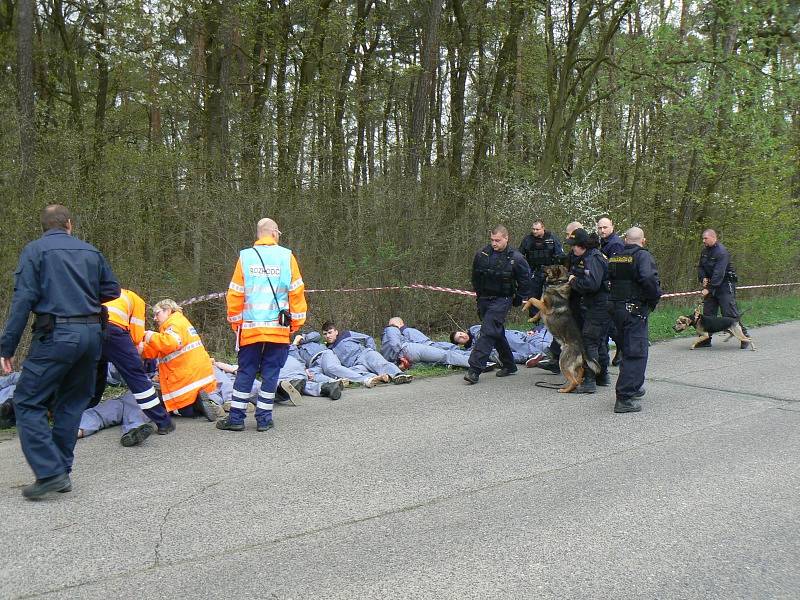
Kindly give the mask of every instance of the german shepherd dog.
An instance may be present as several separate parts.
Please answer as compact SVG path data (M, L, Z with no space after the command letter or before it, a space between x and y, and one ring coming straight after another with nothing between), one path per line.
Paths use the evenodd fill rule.
M600 365L595 361L588 358L583 347L581 332L570 308L569 302L571 291L568 281L568 271L563 265L544 266L547 284L541 299L529 298L523 306L523 310L533 306L540 310L538 314L551 334L558 340L562 349L559 361L559 366L566 379L566 385L557 391L563 393L572 392L582 383L586 367L597 374L600 370Z
M692 345L690 349L696 349L697 346L710 338L713 333L725 332L730 335L723 341L728 342L732 337L736 337L739 341L749 343L750 349L755 352L755 346L751 338L744 333L738 320L730 317L711 317L702 315L702 303L695 310L692 316L679 316L673 328L677 332L688 330L690 327L694 327L699 337Z

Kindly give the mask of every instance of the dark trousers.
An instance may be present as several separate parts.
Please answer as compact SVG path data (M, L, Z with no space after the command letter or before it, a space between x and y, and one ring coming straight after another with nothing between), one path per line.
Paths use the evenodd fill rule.
M545 281L545 274L540 268L532 272L530 288L531 296L540 299L546 286ZM532 305L528 310L529 317L533 317L538 313L538 309Z
M512 370L516 369L512 352L505 335L505 321L511 305L511 298L495 297L493 298L478 298L477 304L479 316L482 322L480 334L472 349L469 358L470 369L479 372L485 367L493 349L497 349L502 366Z
M583 321L582 334L584 347L588 358L597 362L600 366L600 374L604 374L608 371L609 361L609 356L607 343L608 333L608 327L610 319L607 308L607 304L604 299L601 303L587 307Z
M13 398L17 427L23 452L37 479L41 479L71 472L75 445L81 416L94 393L96 367L101 351L101 328L99 324L57 324L53 331L45 334L34 332L33 341L28 356L22 365L22 371ZM52 411L53 425L51 429L48 420L48 410Z
M730 317L740 321L740 312L736 304L735 293L735 286L730 282L723 282L716 290L706 296L703 302L703 316L716 316L718 309L723 317Z
M272 413L275 395L279 379L279 372L283 367L288 356L288 343L258 342L240 347L238 354L238 369L233 388L229 421L233 423L241 423L245 420L247 404L250 400L253 383L258 372L261 373L262 383L256 403L255 417L258 424L265 425L272 419Z
M106 386L107 368L108 361L113 364L129 388L140 408L160 429L170 424L171 419L160 399L151 381L145 372L143 362L130 336L129 332L113 324L109 324L104 333L101 358L98 364L95 395L92 401L96 405L102 396Z
M644 384L649 349L648 338L648 308L641 307L642 315L634 315L625 308L626 302L614 301L610 305L617 331L618 338L621 342L622 360L616 385L616 399L621 400L629 400Z

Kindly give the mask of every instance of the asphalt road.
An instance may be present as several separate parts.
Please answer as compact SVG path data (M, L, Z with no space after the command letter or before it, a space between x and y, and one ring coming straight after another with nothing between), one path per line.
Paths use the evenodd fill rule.
M178 432L129 449L118 445L119 429L107 430L78 443L73 492L35 503L23 500L18 489L32 480L16 439L0 443L1 597L122 598L800 598L800 379L797 356L800 322L753 330L758 352L744 351L715 338L714 348L690 351L687 338L653 345L642 413L614 415L612 388L592 396L565 395L533 386L535 380L559 381L539 369L524 369L515 377L499 379L488 373L477 386L465 386L460 374L368 390L347 390L340 401L304 398L302 406L277 409L275 430L258 434L251 420L245 433L219 432L208 422L178 421Z

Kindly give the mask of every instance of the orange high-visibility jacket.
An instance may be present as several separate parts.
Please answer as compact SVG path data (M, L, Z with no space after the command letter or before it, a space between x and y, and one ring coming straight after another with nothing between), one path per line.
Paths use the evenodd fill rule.
M129 332L134 344L137 345L143 340L145 329L145 319L146 305L143 299L134 292L126 289L122 289L120 297L105 303L104 304L108 311L109 322L114 324Z
M238 336L238 342L240 346L261 342L290 343L291 332L296 331L305 323L307 308L302 277L295 258L288 249L278 246L272 236L266 236L254 242L262 256L260 260L252 248L243 250L236 265L226 296L228 321ZM275 319L278 308L288 308L291 314L291 327L280 326ZM264 275L269 275L280 305L276 307L271 288L269 288ZM289 277L279 266L288 252ZM269 320L248 319L249 314L270 316ZM243 266L243 259L254 269L254 273L245 273ZM262 259L268 273L263 273Z
M158 358L159 382L161 387L162 399L168 411L174 411L194 403L200 391L214 392L217 386L210 358L195 329L182 313L177 311L172 313L160 327L160 332L149 331L145 332L143 358Z

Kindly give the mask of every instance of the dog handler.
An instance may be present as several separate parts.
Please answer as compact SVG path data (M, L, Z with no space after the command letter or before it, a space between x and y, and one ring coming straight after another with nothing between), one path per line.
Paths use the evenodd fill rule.
M508 245L508 229L499 224L491 231L489 244L476 253L472 268L472 284L477 296L478 314L482 321L482 334L474 345L469 358L469 369L463 378L470 384L477 384L481 372L486 365L493 347L497 349L502 366L495 374L499 377L513 375L517 370L511 349L505 336L505 321L511 305L519 306L529 297L531 277L530 268L524 257L515 249Z
M632 227L625 234L625 245L623 251L609 259L610 297L613 317L622 346L622 361L616 387L615 413L637 412L642 409L637 399L644 395L642 388L644 382L648 353L648 315L655 308L662 294L656 264L651 254L642 247L646 242L642 228Z
M714 317L719 309L723 317L730 317L739 321L744 334L748 335L747 330L741 322L740 316L735 297L735 284L737 277L730 255L725 246L718 242L717 233L712 229L706 229L702 234L703 247L698 266L698 279L703 288L703 316ZM711 347L711 336L694 347ZM748 342L742 341L739 346L743 349L748 347Z

